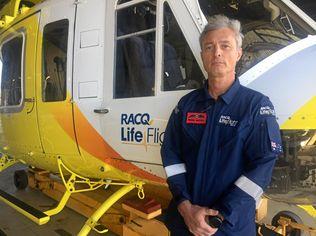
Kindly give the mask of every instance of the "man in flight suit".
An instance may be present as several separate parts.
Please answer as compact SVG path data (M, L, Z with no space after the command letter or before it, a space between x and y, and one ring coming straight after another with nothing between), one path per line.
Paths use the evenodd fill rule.
M180 236L187 235L206 235L255 236L255 209L265 188L269 183L277 155L282 152L280 132L275 115L274 108L268 97L260 93L240 85L238 78L235 78L235 67L242 54L242 35L240 31L240 22L221 15L216 15L211 18L200 37L202 61L209 78L204 88L196 90L181 98L178 104L172 113L167 126L161 152L168 183L173 196L166 215L166 224L172 235ZM216 216L222 220L222 224L212 227L207 223L210 218Z

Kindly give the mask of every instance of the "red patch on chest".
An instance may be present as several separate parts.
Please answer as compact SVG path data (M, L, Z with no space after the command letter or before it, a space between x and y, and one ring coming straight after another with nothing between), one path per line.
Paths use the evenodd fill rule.
M187 113L186 122L188 124L206 124L207 118L207 114L205 113L189 112Z

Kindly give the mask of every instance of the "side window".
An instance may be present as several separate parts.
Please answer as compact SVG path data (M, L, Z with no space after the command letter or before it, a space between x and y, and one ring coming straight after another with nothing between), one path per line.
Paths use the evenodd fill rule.
M155 42L156 20L156 5L149 1L145 1L138 4L128 4L128 7L120 8L119 4L116 14L117 21L116 50L116 71L114 81L114 98L124 98L150 96L154 96L155 86ZM127 1L122 1L119 3L126 2Z
M42 57L43 59L42 64L43 68L42 87L42 101L47 102L62 101L66 99L66 92L67 58L68 31L69 23L67 19L62 20L47 24L44 28L43 33L43 52Z
M162 85L162 90L165 91L181 90L190 89L200 88L203 84L204 76L178 24L167 2L164 2L164 46L163 50L164 54L163 59L164 67Z
M23 42L23 37L24 36L20 35L15 37L4 43L1 47L0 67L1 73L0 84L1 82L1 95L0 106L16 106L21 104L22 98L22 64Z

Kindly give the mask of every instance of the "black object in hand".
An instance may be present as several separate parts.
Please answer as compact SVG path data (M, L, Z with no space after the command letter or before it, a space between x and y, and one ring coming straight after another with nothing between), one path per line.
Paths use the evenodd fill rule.
M208 223L212 228L219 228L223 222L221 218L218 216L209 216Z

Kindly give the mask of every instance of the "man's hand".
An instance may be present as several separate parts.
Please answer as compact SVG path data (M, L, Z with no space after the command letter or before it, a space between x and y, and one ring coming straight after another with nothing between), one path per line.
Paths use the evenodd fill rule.
M178 210L184 219L185 222L190 232L196 236L209 236L215 234L217 230L216 228L213 228L207 224L207 217L210 216L214 216L218 215L218 211L204 207L201 207L197 205L192 205L189 200L185 200L178 205Z

